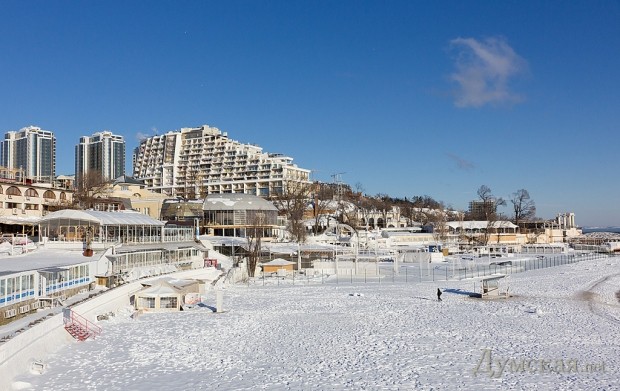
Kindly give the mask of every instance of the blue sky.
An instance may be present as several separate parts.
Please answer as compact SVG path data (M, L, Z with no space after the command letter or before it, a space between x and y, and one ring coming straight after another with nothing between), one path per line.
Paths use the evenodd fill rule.
M542 218L551 218L560 212L575 212L578 225L620 225L618 164L620 109L620 3L616 1L478 1L472 2L370 1L5 1L0 2L0 133L32 125L57 133L57 174L74 173L74 148L81 136L108 129L127 138L129 173L132 151L140 136L206 124L220 128L235 140L261 145L265 151L286 153L301 167L314 170L312 178L329 182L336 172L350 185L361 184L367 194L383 193L400 197L428 195L463 210L481 185L487 185L496 196L508 198L519 189L528 190Z

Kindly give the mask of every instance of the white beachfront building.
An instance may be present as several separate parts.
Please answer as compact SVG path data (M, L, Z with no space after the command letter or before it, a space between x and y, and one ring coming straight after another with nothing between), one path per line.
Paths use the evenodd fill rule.
M177 196L185 198L204 198L207 194L220 193L246 193L265 197L282 193L287 181L309 182L310 170L300 168L293 164L293 159L284 155L264 152L261 147L250 144L244 144L228 138L228 134L216 128L205 125L197 128L186 128L143 139L134 151L133 157L134 177L143 181L149 189L171 196Z

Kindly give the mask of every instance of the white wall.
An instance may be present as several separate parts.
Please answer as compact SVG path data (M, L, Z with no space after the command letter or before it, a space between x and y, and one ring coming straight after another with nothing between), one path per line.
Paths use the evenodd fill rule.
M316 274L327 274L332 275L336 274L336 267L339 276L350 276L351 274L359 276L375 276L378 272L378 264L374 262L357 262L357 269L354 261L337 261L337 266L335 261L323 261L315 260L313 263L313 268Z

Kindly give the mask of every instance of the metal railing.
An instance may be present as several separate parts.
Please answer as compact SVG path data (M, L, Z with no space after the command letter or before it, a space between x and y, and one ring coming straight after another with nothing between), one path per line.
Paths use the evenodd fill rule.
M102 328L70 309L65 309L63 312L63 322L66 327L73 325L77 325L88 333L88 334L93 336L93 337L101 335Z

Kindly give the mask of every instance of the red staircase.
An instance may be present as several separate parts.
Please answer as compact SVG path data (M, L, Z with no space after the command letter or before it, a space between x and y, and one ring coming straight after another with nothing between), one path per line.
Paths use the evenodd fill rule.
M64 328L76 339L83 341L91 337L94 338L101 334L102 329L98 326L72 310L66 309L63 315Z

